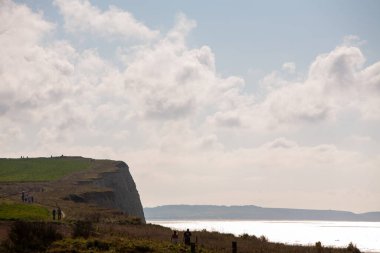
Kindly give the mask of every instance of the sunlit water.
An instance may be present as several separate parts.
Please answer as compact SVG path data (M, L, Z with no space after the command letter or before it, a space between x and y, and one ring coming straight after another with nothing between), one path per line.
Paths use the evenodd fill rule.
M290 244L301 244L303 245L314 244L319 240L324 246L346 247L351 241L363 252L380 252L380 222L346 222L324 221L206 221L150 220L149 223L157 224L179 230L184 230L188 228L193 231L205 229L209 231L216 231L224 233L231 233L235 235L240 235L246 233L250 235L260 236L263 235L273 242L280 242Z

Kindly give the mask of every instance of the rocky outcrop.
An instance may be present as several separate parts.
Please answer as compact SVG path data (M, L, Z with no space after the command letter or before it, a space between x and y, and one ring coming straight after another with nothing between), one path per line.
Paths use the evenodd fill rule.
M136 185L129 171L129 168L127 164L123 162L116 162L114 171L101 173L98 178L91 182L102 189L109 189L101 192L91 192L82 194L83 199L89 202L95 203L100 206L112 209L118 209L129 215L139 217L145 223L144 213L139 194L137 190Z

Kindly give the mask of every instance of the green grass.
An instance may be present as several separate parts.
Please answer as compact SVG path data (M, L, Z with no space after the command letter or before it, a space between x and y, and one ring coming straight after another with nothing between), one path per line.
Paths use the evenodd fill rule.
M0 220L45 220L49 218L49 210L41 206L33 204L21 204L9 202L3 202L5 203L0 203Z
M77 171L84 170L90 168L90 160L82 158L34 158L12 159L0 159L0 182L20 182L43 181L50 181L59 179L66 175Z

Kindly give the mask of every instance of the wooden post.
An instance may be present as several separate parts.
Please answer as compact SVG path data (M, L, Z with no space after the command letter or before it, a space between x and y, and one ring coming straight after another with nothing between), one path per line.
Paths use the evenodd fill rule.
M237 253L237 242L236 241L232 241L232 253Z
M196 252L195 249L195 243L192 243L190 244L191 248L191 253L195 253Z

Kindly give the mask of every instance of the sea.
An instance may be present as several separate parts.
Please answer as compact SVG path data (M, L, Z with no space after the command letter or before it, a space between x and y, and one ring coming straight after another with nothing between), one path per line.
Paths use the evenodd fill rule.
M205 229L208 231L217 231L223 233L231 233L237 236L244 234L259 236L264 235L270 242L279 242L288 244L305 245L315 245L319 240L324 246L345 247L351 242L363 252L375 252L380 253L380 222L354 222L332 221L248 221L226 220L148 220L148 223L156 224L178 230L185 230L188 228L192 231L199 231Z

